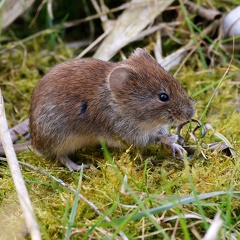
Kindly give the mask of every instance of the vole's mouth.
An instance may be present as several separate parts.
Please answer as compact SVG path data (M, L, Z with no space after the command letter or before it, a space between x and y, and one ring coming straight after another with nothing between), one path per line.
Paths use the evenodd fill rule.
M171 121L169 121L169 125L176 126L177 126L187 121L190 121L192 117L192 116L189 118L171 118Z
M191 120L194 115L194 108L191 108L187 109L187 110L183 112L179 112L179 113L175 115L170 117L169 119L170 119L172 125L176 126L181 124L187 121Z

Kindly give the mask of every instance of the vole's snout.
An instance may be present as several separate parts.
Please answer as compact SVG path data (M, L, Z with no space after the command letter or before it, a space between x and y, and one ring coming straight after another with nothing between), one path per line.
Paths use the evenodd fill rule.
M194 116L194 111L195 113L194 109L194 105L192 103L189 108L188 108L186 112L186 116L189 120L190 119Z
M179 110L178 114L175 115L180 117L177 119L180 121L187 121L189 120L194 116L195 110L193 101L189 100L191 101L185 101L185 103L180 104L180 106L178 110Z

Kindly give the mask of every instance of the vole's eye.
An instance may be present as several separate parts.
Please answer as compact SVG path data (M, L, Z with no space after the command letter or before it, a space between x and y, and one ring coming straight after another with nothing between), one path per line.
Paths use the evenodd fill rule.
M158 99L163 102L168 102L169 100L169 96L165 93L162 93L158 94Z

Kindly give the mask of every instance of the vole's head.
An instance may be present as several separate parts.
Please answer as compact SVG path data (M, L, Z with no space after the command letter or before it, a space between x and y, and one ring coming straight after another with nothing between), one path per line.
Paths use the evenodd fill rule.
M151 129L159 125L177 125L192 118L194 114L194 107L193 103L189 98L186 92L177 80L175 79L167 72L151 57L146 50L138 48L128 59L120 63L109 75L109 84L113 98L117 105L117 111L124 117L129 120L133 121L138 125L144 128Z

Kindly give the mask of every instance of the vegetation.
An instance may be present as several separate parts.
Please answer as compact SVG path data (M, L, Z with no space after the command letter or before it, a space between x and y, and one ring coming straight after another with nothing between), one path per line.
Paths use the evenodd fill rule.
M214 238L204 239L240 239L240 207L239 203L240 191L240 159L239 146L240 142L239 73L240 64L239 37L224 38L218 32L221 17L239 4L238 0L229 2L217 0L203 1L192 1L208 9L219 11L219 16L214 19L207 19L198 15L196 11L190 12L188 3L180 1L171 1L151 23L148 29L163 22L166 26L141 37L140 35L146 28L138 31L127 44L118 48L112 56L111 61L121 60L123 55L127 56L137 47L144 47L154 56L160 53L164 57L177 52L180 48L185 50L185 56L169 71L181 82L195 102L196 112L194 118L202 121L209 129L202 138L199 129L193 137L194 122L186 125L182 130L186 145L195 150L184 160L174 159L164 146L152 145L142 150L129 145L127 150L108 149L104 143L95 148L80 149L76 156L83 162L89 164L90 169L82 172L70 172L58 162L51 162L38 156L32 150L18 153L18 160L22 163L21 168L40 227L43 239L202 239L211 227L213 219L218 212L223 222L220 230L213 228L218 235ZM53 5L48 8L47 2L37 1L9 26L2 27L0 41L0 85L4 99L7 118L10 128L28 118L29 104L32 90L41 77L55 65L76 57L84 52L89 45L105 32L118 19L133 6L137 9L137 1L53 1ZM29 239L8 166L3 158L0 167L0 225L1 239ZM104 44L104 39L101 44L97 44L87 51L84 57L93 56ZM1 6L1 16L7 9L6 4ZM156 8L150 0L148 5ZM105 15L100 13L105 11L109 12ZM176 132L176 128L172 128L171 132ZM52 9L54 20L50 15ZM121 33L118 34L121 42Z

